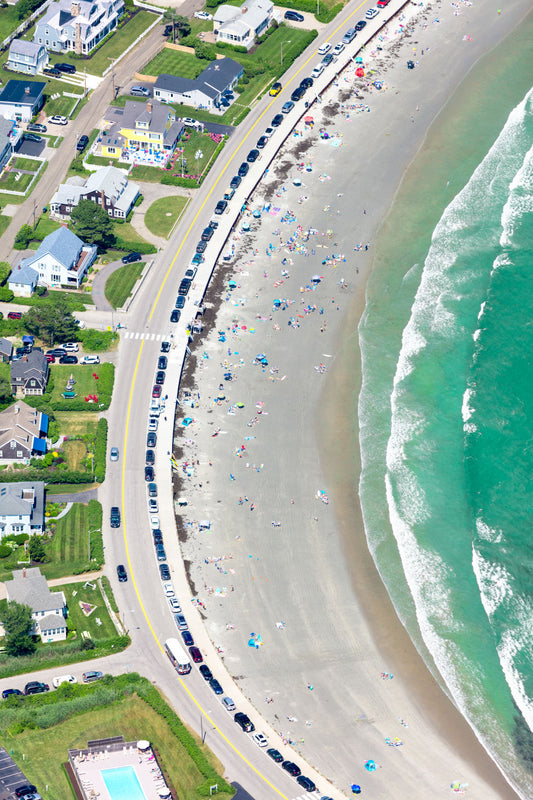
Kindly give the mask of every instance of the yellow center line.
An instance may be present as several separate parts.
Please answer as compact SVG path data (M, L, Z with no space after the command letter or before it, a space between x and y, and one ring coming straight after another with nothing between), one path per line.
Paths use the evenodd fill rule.
M127 454L129 430L133 398L140 362L144 347L144 340L141 340L133 374L128 400L125 427L122 467L122 476L121 495L123 515L123 527L126 558L133 586L140 608L155 642L162 654L166 654L160 642L152 625L147 611L142 600L131 561L127 534L125 494ZM277 98L272 98L271 102L264 109L241 142L235 148L234 152L227 160L224 166L194 217L180 243L164 277L153 304L148 320L150 322L156 309L165 285L172 271L177 259L197 220L237 152L242 148L256 127L271 108ZM178 680L185 691L201 713L213 728L236 754L272 789L284 800L289 800L268 778L259 771L219 728L193 694L181 677L177 675ZM295 73L285 86L284 92L301 72L317 54L316 49ZM359 10L367 0L363 0L346 19L331 33L333 37Z

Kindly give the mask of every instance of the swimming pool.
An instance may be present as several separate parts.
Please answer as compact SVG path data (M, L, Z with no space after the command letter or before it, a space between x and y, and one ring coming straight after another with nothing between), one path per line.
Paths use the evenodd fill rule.
M126 767L104 770L101 773L108 792L112 800L146 800L146 797L142 789L134 769L131 765Z

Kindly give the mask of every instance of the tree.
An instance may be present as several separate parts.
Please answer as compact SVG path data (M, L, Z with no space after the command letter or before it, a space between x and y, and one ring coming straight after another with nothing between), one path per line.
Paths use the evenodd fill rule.
M60 297L53 303L32 306L25 316L25 325L27 332L47 341L51 344L69 341L76 341L79 328L70 311L66 300Z
M44 562L47 558L45 549L44 544L42 538L39 534L33 534L30 538L28 544L28 551L31 561L38 562Z
M31 637L33 626L32 610L29 606L13 601L2 600L0 603L0 619L3 625L5 632L5 650L8 655L17 656L25 655L34 652L36 646Z
M0 375L0 402L7 402L12 400L12 395L10 383L9 379L5 375Z
M216 56L216 52L214 46L210 44L204 42L200 40L196 40L194 43L194 48L196 57L200 59L205 59L210 61L214 60Z
M175 36L177 31L179 42L180 34L182 39L191 33L191 26L187 17L176 14L173 9L166 9L163 15L162 23L173 25L173 41L175 41Z
M14 299L14 295L13 291L6 286L0 286L0 302L5 302L9 303Z
M115 240L115 236L113 232L113 224L105 209L89 200L82 199L71 213L72 227L75 233L86 242L99 245L105 248L112 245Z
M29 224L24 224L19 230L15 237L14 248L16 249L23 250L27 248L34 235L33 229Z

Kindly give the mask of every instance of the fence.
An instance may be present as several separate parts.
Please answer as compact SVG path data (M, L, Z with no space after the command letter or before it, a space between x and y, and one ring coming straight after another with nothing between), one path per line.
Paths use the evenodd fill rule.
M10 44L12 40L16 38L28 28L29 28L36 18L41 15L54 0L46 0L41 6L19 25L17 29L5 39L3 41L0 45L0 49L3 50Z
M136 46L156 25L160 24L160 19L158 16L154 21L146 30L141 33L139 37L126 48L112 63L112 64L103 71L102 76L104 77ZM165 9L157 9L158 13L162 14Z

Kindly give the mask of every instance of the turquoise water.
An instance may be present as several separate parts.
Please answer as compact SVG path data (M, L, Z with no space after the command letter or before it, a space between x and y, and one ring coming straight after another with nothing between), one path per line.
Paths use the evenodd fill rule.
M133 767L128 766L126 767L104 770L101 773L108 792L112 800L147 800Z
M422 154L411 168L378 242L378 252L360 328L363 380L359 409L362 472L360 490L367 537L372 554L400 616L427 663L522 797L533 797L533 447L533 105L531 40L533 27L531 19L486 62L477 66L437 123Z

